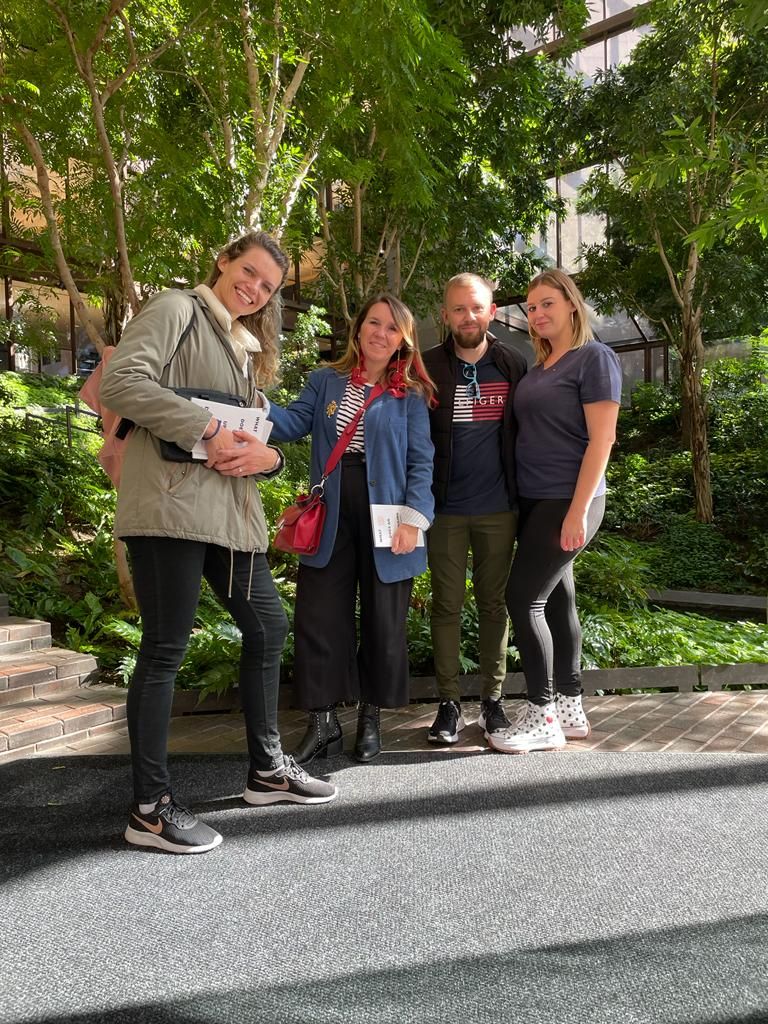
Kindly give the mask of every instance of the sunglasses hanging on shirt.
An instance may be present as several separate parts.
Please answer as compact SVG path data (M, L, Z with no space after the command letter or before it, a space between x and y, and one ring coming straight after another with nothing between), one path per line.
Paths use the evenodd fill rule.
M477 368L476 364L463 363L462 366L464 376L467 381L467 396L472 400L479 400L481 397L481 391L477 376Z

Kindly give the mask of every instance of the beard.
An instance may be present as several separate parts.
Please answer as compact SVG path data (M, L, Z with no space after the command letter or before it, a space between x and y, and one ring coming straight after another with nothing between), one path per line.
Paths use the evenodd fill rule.
M452 330L452 335L455 342L460 347L469 350L477 348L484 342L489 324L485 324L479 323L471 333L467 333L459 329Z

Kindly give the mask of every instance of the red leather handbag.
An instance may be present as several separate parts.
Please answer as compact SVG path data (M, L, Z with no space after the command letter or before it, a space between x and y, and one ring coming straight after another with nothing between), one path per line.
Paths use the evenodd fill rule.
M277 522L273 545L279 550L290 553L310 556L317 553L322 535L327 510L324 498L324 488L327 478L335 468L355 433L359 421L365 410L375 398L382 394L384 389L377 384L351 421L344 429L328 459L320 482L312 487L309 494L299 494L295 502L284 510Z
M273 544L278 550L303 555L315 555L318 549L326 517L326 505L323 495L324 488L318 484L309 494L301 494L297 496L296 502L283 511L278 521Z

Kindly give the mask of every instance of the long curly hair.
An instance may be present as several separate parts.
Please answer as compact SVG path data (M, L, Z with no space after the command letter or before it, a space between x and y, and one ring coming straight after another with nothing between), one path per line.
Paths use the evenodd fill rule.
M579 348L592 339L593 333L589 319L589 313L583 296L571 276L558 269L551 269L539 274L530 281L527 290L529 295L534 288L543 285L547 285L560 291L566 299L573 304L574 310L571 317L572 323L572 341L571 348ZM535 364L540 365L545 362L553 350L548 338L541 338L529 322L529 332L536 357Z
M256 383L261 387L271 386L277 380L279 361L279 338L282 325L282 305L281 290L290 267L290 260L271 236L263 231L249 230L229 243L220 251L204 284L212 288L221 275L218 262L223 255L233 261L255 247L263 249L275 262L282 271L280 286L275 290L266 304L256 312L239 318L239 322L248 330L257 337L261 345L261 353L252 353L252 361Z
M386 386L398 386L394 376L399 370L402 375L402 385L423 395L430 406L435 402L436 388L425 367L418 346L416 327L412 313L402 301L390 293L380 293L367 301L360 309L351 328L347 348L343 356L330 365L342 376L351 373L361 363L360 330L372 307L382 302L388 305L396 326L403 336L399 349L393 355L387 369Z

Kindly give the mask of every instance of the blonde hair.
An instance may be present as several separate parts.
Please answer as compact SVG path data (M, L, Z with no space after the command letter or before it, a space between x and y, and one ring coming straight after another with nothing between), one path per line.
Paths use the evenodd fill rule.
M585 301L575 282L569 275L558 269L552 269L541 273L529 281L528 294L536 287L547 285L560 291L566 299L575 306L571 316L572 322L572 339L571 348L580 348L593 338L593 334ZM541 338L529 322L529 332L536 356L535 365L543 364L552 351L552 346L547 338Z
M482 276L474 273L460 273L450 278L445 284L443 294L443 305L447 307L447 298L450 289L454 287L466 287L479 286L485 288L489 292L489 296L492 304L493 300L494 285L489 280Z
M257 337L261 345L261 353L252 353L252 362L256 384L262 387L272 385L277 380L279 360L279 338L282 325L282 305L281 290L290 267L290 260L270 235L263 231L250 230L229 243L219 253L205 282L211 288L222 274L217 262L224 256L231 260L239 258L252 248L261 248L274 260L282 272L281 284L273 293L265 305L254 313L239 317L239 322L248 330Z
M360 330L372 307L379 303L387 303L396 326L403 336L399 349L390 362L387 375L387 382L392 384L391 378L396 369L399 360L404 387L416 390L424 396L429 404L434 398L436 389L424 366L418 346L415 322L412 313L402 301L388 293L382 293L369 299L359 311L351 328L346 351L343 356L330 365L341 375L348 375L361 361L361 352L359 340Z

